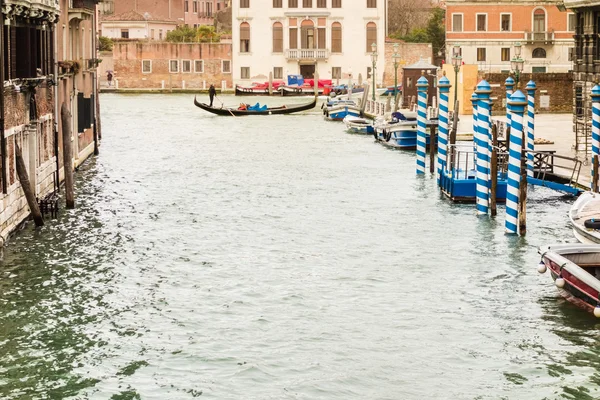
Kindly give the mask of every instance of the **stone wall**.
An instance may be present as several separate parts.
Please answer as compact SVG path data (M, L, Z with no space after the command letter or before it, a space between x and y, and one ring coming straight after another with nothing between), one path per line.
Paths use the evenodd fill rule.
M231 58L232 47L231 43L180 43L158 42L128 42L124 43L115 43L113 50L113 59L115 71L115 77L119 89L127 88L136 89L144 88L149 89L166 89L198 89L207 88L212 82L217 88L221 88L224 80L227 89L232 87L232 78L231 73L223 73L222 68L223 59L229 61L232 71ZM170 60L177 60L179 64L179 73L169 73L169 64ZM151 73L142 73L142 60L151 60ZM191 61L191 72L182 72L182 63L185 59ZM203 60L203 72L196 72L194 64L195 60Z
M385 68L383 78L384 85L389 86L394 84L394 62L393 58L394 50L394 44L398 42L398 53L400 56L398 71L398 83L402 83L402 69L403 65L410 65L415 63L422 59L427 60L430 64L432 61L432 45L429 43L408 43L401 40L398 40L387 38L385 44Z
M525 93L524 89L528 81L532 80L537 84L536 101L536 112L541 113L572 113L573 109L573 78L571 73L543 73L535 74L527 73L521 75L520 82L520 90ZM504 73L496 73L492 74L486 74L486 78L492 87L492 92L491 97L496 99L493 103L493 112L499 114L506 111L505 104L505 88L504 83L509 74ZM547 107L541 102L543 96L548 96L544 100L549 100L549 106Z

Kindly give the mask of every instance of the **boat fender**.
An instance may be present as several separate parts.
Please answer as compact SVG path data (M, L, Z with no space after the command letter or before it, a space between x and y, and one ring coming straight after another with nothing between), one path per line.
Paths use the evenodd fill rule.
M591 219L584 221L584 225L586 228L593 229L600 229L600 220L594 219Z
M299 88L295 88L295 92L299 94L300 92L301 94L301 89Z
M327 108L324 110L325 112L326 117L329 117L329 111Z
M544 274L546 272L547 268L545 264L542 259L538 265L537 271L541 274Z
M600 318L600 302L594 309L593 313L595 317Z
M376 128L375 130L374 128L373 133L374 138L377 142L379 140L378 137Z
M384 127L383 131L383 135L385 139L386 142L389 142L391 138L391 131L389 132L388 133Z

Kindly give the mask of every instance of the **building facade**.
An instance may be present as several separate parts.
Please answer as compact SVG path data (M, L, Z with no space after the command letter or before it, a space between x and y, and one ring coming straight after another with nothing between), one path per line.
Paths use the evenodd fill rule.
M545 72L568 72L572 67L575 26L575 17L573 13L561 11L557 6L558 1L525 1L515 2L511 0L479 1L467 0L446 0L446 62L451 63L453 45L460 45L464 64L477 64L480 71L488 73L505 72L510 70L510 61L514 56L513 47L517 41L523 45L521 57L525 60L524 71L536 73Z
M227 7L227 0L119 0L114 3L114 14L122 14L127 12L134 11L142 15L148 13L157 18L165 20L174 20L178 25L186 24L192 27L196 27L200 25L213 25L215 13Z
M226 8L226 0L209 0L205 1L195 0L184 0L184 24L194 27L202 25L214 25L214 19L215 13Z
M253 80L267 78L272 72L274 79L284 79L289 75L302 75L306 78L312 78L316 74L323 79L346 79L351 76L356 78L360 73L365 80L372 72L372 43L377 46L378 57L375 64L375 76L378 83L382 82L384 61L384 49L386 26L386 0L275 0L269 1L241 0L232 3L232 27L233 47L232 55L234 84L250 84Z
M97 147L99 138L95 73L97 63L95 47L95 26L96 0L33 0L26 2L15 0L5 0L1 13L4 24L1 33L4 46L1 55L0 69L4 79L4 85L1 93L0 162L0 243L4 242L10 234L30 213L17 172L16 160L19 150L22 155L32 191L37 199L43 199L56 192L63 177L62 169L63 161L60 109L63 103L70 113L71 141L73 152L72 168L84 161Z
M144 14L131 10L120 14L102 15L100 23L100 35L114 39L161 40L165 40L168 32L177 28L177 21L155 16L147 12Z

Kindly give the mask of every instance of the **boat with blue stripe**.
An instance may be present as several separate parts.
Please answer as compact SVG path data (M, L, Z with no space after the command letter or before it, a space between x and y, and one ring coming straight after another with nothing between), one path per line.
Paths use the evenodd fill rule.
M375 129L374 137L383 144L392 147L408 150L412 150L416 149L418 132L417 121L417 116L416 112L405 111L401 112L396 112L392 113L392 120L376 124ZM430 136L426 135L426 145L430 146Z
M362 114L362 110L358 106L353 100L345 99L338 100L332 100L327 103L323 105L323 115L326 120L337 121L343 121L346 116L351 116L360 117Z
M346 126L348 132L362 134L373 134L375 131L375 129L373 121L369 119L348 115L342 120Z

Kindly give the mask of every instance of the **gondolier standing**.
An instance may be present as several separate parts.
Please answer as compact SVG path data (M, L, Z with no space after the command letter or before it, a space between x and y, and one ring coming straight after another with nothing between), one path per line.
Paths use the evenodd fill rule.
M216 95L216 90L213 84L211 84L209 88L209 92L210 106L211 108L213 105L213 100Z

